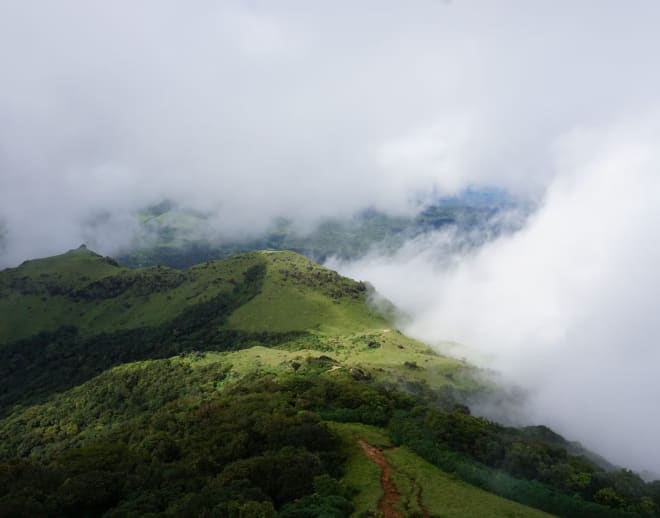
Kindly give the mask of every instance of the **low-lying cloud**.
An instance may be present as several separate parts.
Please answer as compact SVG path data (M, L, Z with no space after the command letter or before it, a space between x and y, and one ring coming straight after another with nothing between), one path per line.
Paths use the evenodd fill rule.
M656 439L660 436L660 421L654 410L660 397L660 381L655 373L660 362L660 320L656 314L660 303L660 243L656 238L660 229L660 155L658 148L660 129L651 115L651 124L622 124L606 129L576 131L564 137L556 147L556 174L539 209L519 232L498 238L467 254L452 251L453 236L441 233L409 243L393 257L372 256L353 263L333 263L342 272L358 278L369 278L379 290L414 318L405 331L447 350L446 340L459 343L448 350L503 373L507 379L529 390L527 419L550 425L619 463L657 472L660 462Z
M183 3L165 0L99 2L7 0L0 7L0 217L7 230L0 266L14 265L27 258L60 252L95 234L94 247L111 254L134 243L131 221L138 209L167 198L216 215L214 229L218 235L260 231L279 215L309 226L322 218L348 216L367 207L398 213L410 212L430 195L454 193L470 185L494 185L533 197L540 196L552 175L548 143L576 125L600 124L631 110L643 110L659 91L656 62L658 5L651 1L628 6L616 1L556 2L546 3L420 0L412 6L395 1L335 2L330 3L241 1ZM99 214L109 215L107 227L98 225Z

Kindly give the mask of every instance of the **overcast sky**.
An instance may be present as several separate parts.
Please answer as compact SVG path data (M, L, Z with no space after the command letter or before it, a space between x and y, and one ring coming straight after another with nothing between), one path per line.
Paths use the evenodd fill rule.
M455 0L291 2L287 1L58 1L4 0L0 10L0 268L32 257L58 253L88 239L90 221L104 221L94 240L102 253L114 253L133 238L135 210L168 197L214 214L218 233L259 231L278 215L309 223L326 216L344 216L369 206L400 214L431 193L454 193L469 185L497 186L541 202L541 208L520 233L497 240L448 269L435 263L440 235L408 244L392 261L374 256L342 269L370 280L416 317L410 331L429 340L459 340L478 357L535 389L539 417L603 450L619 461L660 470L659 382L652 369L658 362L658 294L659 161L658 152L660 5L657 1L485 1Z
M130 211L167 196L215 212L219 229L227 232L264 227L276 214L304 220L349 213L368 206L400 212L429 192L452 192L471 184L493 184L534 196L541 196L555 171L552 161L557 140L577 128L591 128L646 111L656 101L659 71L655 65L659 8L657 2L459 1L268 2L262 1L58 1L5 0L0 5L0 219L4 220L6 247L0 265L77 246L85 237L84 225L105 210L109 223L94 243L110 254L120 246Z

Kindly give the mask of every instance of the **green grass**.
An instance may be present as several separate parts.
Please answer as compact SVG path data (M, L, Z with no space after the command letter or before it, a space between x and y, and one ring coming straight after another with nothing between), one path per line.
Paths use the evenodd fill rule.
M34 280L38 279L47 280L52 284L63 286L79 287L90 281L94 281L121 272L127 272L127 268L119 267L111 261L91 251L82 245L81 247L56 256L26 261L19 268L2 271L2 274L12 274L18 277L26 277Z
M344 469L343 482L357 491L352 501L355 508L352 516L363 516L369 512L376 512L378 501L382 494L380 482L380 468L368 459L355 440L359 437L374 446L389 446L389 440L384 432L380 429L366 425L328 422L328 426L342 438L343 453L348 457Z
M282 332L316 330L329 334L339 334L375 326L384 327L384 321L365 304L364 286L324 268L293 252L254 252L223 260L201 264L183 271L160 267L133 270L121 267L86 249L78 249L56 257L29 261L17 268L4 270L0 274L0 343L28 337L42 331L52 331L63 325L75 325L83 336L161 324L182 313L186 308L209 300L220 293L226 293L242 282L244 271L257 264L265 264L267 273L260 294L235 312L226 324L225 328L251 332Z
M357 334L350 338L350 342L338 352L338 359L346 361L357 366L368 366L375 378L380 381L402 385L417 384L421 387L436 389L450 385L460 386L466 390L478 388L473 379L474 368L458 360L438 355L428 345L408 337L393 329L381 328Z
M28 341L5 344L5 370L7 390L2 399L6 406L29 399L30 404L44 402L50 393L64 391L117 364L151 358L163 358L184 351L205 351L204 363L225 363L233 366L230 379L240 379L249 373L290 374L297 372L336 376L355 375L354 368L371 379L418 394L448 388L465 392L479 387L473 380L473 369L454 359L438 356L427 346L390 329L388 322L368 307L366 285L341 276L293 252L253 252L225 260L206 263L181 271L163 267L133 270L120 267L84 248L57 257L34 261L0 273L0 342L24 338ZM26 368L12 368L15 362L38 362L53 355L52 374L22 375ZM260 273L245 297L234 295L234 290L243 290L246 273L258 265ZM54 331L64 325L74 325L79 333L64 329L49 338L33 336L42 331ZM57 351L67 346L74 354L59 357ZM222 297L237 303L227 306ZM31 352L22 356L24 346ZM239 349L244 352L219 353ZM43 341L54 340L52 347Z
M552 516L545 513L497 496L470 485L440 470L405 447L391 448L391 443L385 432L378 428L361 424L327 423L342 439L344 452L348 457L345 467L344 482L358 491L353 500L355 507L354 516L359 516L363 513L375 512L382 492L380 485L380 468L368 459L357 443L358 437L373 446L383 449L386 457L393 469L392 480L401 494L400 509L405 515L423 512L419 505L420 497L427 511L433 516L440 516L450 518L480 518L484 516L515 518L538 518Z
M273 332L299 331L316 329L326 334L337 334L378 326L382 327L386 325L382 317L371 311L365 303L364 292L359 290L361 285L351 280L341 277L337 273L320 266L301 255L290 252L263 251L258 254L266 260L267 274L260 294L235 312L228 321L228 327L242 331L257 332L267 331Z
M431 513L448 518L481 518L486 511L489 517L517 518L530 517L547 517L551 515L492 494L468 484L440 470L405 447L385 451L385 456L394 468L393 480L402 494L401 508L406 514L420 510L418 499L420 494L424 504Z
M42 259L27 261L17 268L0 271L0 343L29 336L43 330L54 329L63 324L85 317L93 307L79 305L63 296L52 296L53 292L79 289L88 284L115 275L126 275L130 270L113 265L110 261L82 247L60 255Z
M87 335L161 324L181 313L185 308L207 300L221 292L231 291L234 282L240 282L244 271L255 262L256 258L250 256L197 266L183 272L163 267L135 270L119 267L88 250L80 249L56 257L30 261L17 268L0 272L0 336L0 343L27 337L42 331L53 330L63 325L75 325L83 335ZM110 293L107 284L113 282L126 287L118 293ZM100 281L106 286L98 289L99 295L90 298L89 293Z
M368 373L375 381L391 384L408 391L423 387L429 390L438 390L448 387L466 392L481 388L475 377L476 369L458 360L439 355L426 345L392 330L384 329L375 329L367 332L342 335L327 336L317 333L289 342L275 348L256 346L236 352L207 352L199 362L206 363L220 362L231 364L234 377L241 377L251 373L262 372L277 374L294 372L292 365L297 362L303 370L309 361L324 355L335 361L324 374L330 376L358 367ZM368 343L379 342L379 348L370 348ZM417 364L416 368L409 367L411 363Z

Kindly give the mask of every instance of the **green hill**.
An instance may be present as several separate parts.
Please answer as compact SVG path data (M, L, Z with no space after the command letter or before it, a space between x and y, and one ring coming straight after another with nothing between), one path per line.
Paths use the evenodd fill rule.
M564 516L624 516L658 514L660 488L625 470L605 471L547 428L510 429L471 415L464 401L489 388L479 381L478 370L460 361L438 355L426 345L403 335L367 303L371 288L364 283L346 279L300 255L283 251L258 251L177 271L163 267L129 270L82 247L57 257L30 261L0 273L0 516L282 516L286 517L339 516L542 516L544 511Z
M133 270L121 266L82 247L57 257L28 261L19 267L0 272L0 298L2 342L0 346L0 387L0 410L26 399L38 403L52 391L63 391L116 365L137 360L168 357L193 351L225 351L257 346L277 347L280 355L288 354L291 362L305 354L332 353L341 366L358 368L361 363L370 364L374 378L439 387L449 385L471 390L477 385L463 374L470 370L463 363L433 354L428 347L389 329L386 319L367 305L367 285L344 278L296 253L267 251L249 253L225 260L210 262L181 271L162 267Z
M267 251L247 253L230 259L205 263L185 270L178 270L160 266L136 270L118 266L114 261L81 247L56 257L27 261L17 268L0 271L0 312L5 316L0 324L0 343L27 337L42 331L52 331L63 325L75 325L80 333L85 336L162 324L183 313L186 309L212 300L222 295L229 296L245 283L248 272L256 276L249 304L238 304L224 328L255 332L280 332L318 330L332 334L361 330L371 327L383 327L385 321L370 311L364 303L365 285L344 278L295 253Z

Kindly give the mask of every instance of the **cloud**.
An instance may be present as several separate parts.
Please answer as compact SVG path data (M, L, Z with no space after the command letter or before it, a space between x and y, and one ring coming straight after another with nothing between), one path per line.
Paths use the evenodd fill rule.
M357 278L369 278L380 292L414 317L405 331L447 350L446 340L464 345L449 350L480 365L494 368L512 382L529 390L527 419L552 426L623 465L658 472L660 457L657 448L660 420L653 411L660 394L660 382L654 371L660 362L660 322L656 316L660 301L660 245L654 237L660 230L660 189L657 110L643 118L603 128L576 130L562 137L555 146L555 176L548 188L543 204L520 231L499 237L466 254L451 247L456 238L444 232L408 243L395 257L372 256L353 263L333 263L340 271Z
M217 215L217 233L255 232L267 226L274 216L285 216L311 225L321 217L348 215L368 206L399 213L411 210L411 203L434 192L451 193L470 185L495 185L538 197L551 177L549 142L576 125L601 123L622 112L645 105L657 93L655 2L625 6L619 2L559 2L533 6L517 2L417 2L413 8L394 2L338 2L322 5L299 2L196 2L189 4L167 1L91 3L78 0L50 3L10 0L0 7L0 171L0 218L8 228L7 248L0 258L2 266L74 246L91 231L86 223L100 210L109 212L120 222L147 204L170 198ZM104 253L113 253L133 240L127 233L98 232L95 239Z

